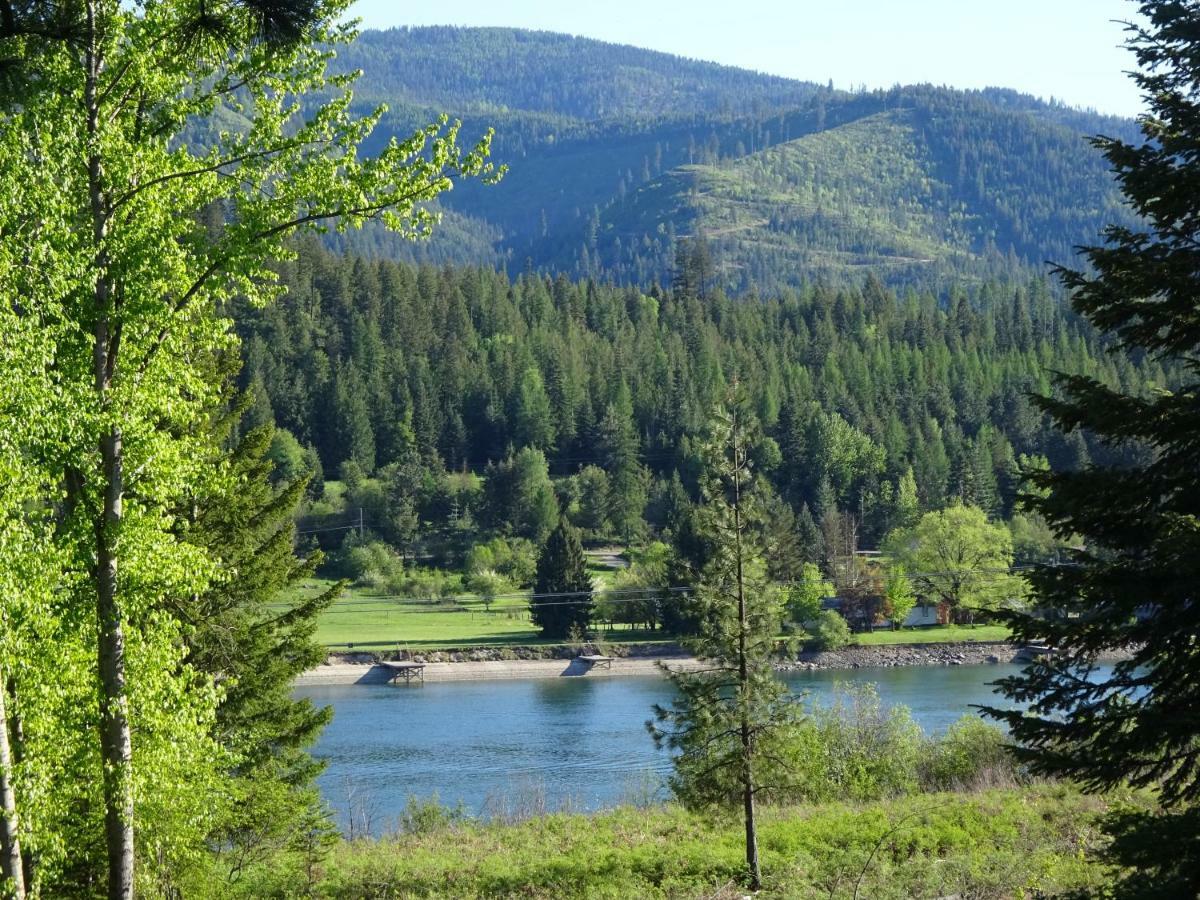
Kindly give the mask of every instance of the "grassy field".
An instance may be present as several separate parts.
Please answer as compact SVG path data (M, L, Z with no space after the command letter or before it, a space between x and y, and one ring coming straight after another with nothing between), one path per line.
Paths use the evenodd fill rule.
M874 646L900 644L959 642L975 641L982 642L994 642L1006 640L1009 636L1009 629L1002 625L956 626L955 625L896 631L878 631L870 633L855 634L853 643L863 646Z
M527 600L519 596L494 600L489 612L478 598L471 596L448 603L417 603L390 599L371 589L349 587L319 620L316 638L327 646L342 649L351 644L369 649L427 649L487 646L525 646L562 643L540 639L537 628L530 622ZM602 639L625 643L663 640L663 636L618 625L613 632L603 632ZM333 582L325 579L310 579L301 586L297 594L308 596L327 590Z
M620 809L592 816L556 814L513 823L463 821L444 809L414 807L393 838L339 843L328 861L314 869L276 867L241 880L240 897L320 896L354 900L427 897L618 898L742 898L741 822L734 816L700 815L670 806ZM1098 843L1097 822L1107 802L1060 785L972 793L919 795L863 805L839 803L762 810L759 840L765 881L762 897L803 900L865 898L900 900L915 897L1007 898L1056 895L1069 890L1096 889L1110 882L1112 871L1089 858Z
M349 587L320 620L316 637L325 645L341 649L351 644L368 648L434 649L492 646L523 646L562 643L540 639L537 628L530 622L526 598L512 596L494 600L489 611L473 595L448 603L420 604L388 598L371 589ZM853 643L863 646L973 641L990 642L1006 640L1009 632L1005 626L985 625L977 626L947 626L853 635ZM663 634L634 630L619 624L614 631L601 633L602 640L623 643L636 643L665 640ZM312 578L299 589L300 595L311 595L328 589L332 581ZM602 584L613 570L590 566Z

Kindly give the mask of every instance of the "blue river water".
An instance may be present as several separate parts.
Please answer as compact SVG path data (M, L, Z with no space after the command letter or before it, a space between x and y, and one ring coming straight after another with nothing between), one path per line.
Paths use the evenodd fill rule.
M671 766L667 752L656 750L645 726L654 704L670 702L673 690L667 680L654 676L602 678L567 678L391 685L310 686L296 689L297 695L334 708L334 717L313 750L328 765L319 782L322 792L345 826L352 813L376 831L390 828L411 798L436 798L445 805L459 804L470 815L510 815L562 809L594 810L622 803L667 799L663 781ZM786 679L793 690L806 692L811 703L828 699L838 682L875 684L884 704L904 704L927 733L939 732L983 702L1001 705L989 682L1020 669L1014 665L909 667L790 673Z

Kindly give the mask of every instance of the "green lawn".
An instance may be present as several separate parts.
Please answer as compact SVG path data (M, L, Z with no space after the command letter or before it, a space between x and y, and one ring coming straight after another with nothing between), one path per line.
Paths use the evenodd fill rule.
M524 646L562 643L540 639L536 627L530 621L525 597L496 599L488 612L474 596L450 604L402 602L381 597L375 589L350 587L318 621L317 639L331 648L354 644L369 648L433 649L484 646ZM856 634L852 641L863 646L974 641L985 642L1003 641L1010 635L1006 626L984 625L976 626L949 626ZM601 631L601 640L625 643L669 640L663 634L634 630L619 624L613 632ZM305 597L327 589L332 581L317 578L306 581L296 592ZM593 575L613 571L596 566Z
M1002 625L956 626L952 625L918 629L908 629L897 631L880 631L853 635L854 643L865 646L917 643L937 643L973 641L986 642L1005 641L1009 636L1009 629Z
M409 649L459 648L481 646L521 646L562 643L540 639L536 626L530 623L526 600L519 597L497 599L486 612L481 601L472 597L452 604L400 602L380 597L376 590L349 587L319 620L316 638L327 646L361 645L366 648L395 647ZM604 640L634 643L664 639L661 635L632 630L619 625L615 632L601 634ZM332 582L325 579L308 579L298 591L298 595L309 596L327 589Z

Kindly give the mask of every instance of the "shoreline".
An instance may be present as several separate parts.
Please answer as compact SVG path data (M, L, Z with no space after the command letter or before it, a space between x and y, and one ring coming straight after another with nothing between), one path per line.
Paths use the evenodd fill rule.
M540 679L566 677L605 678L627 676L662 675L660 664L673 669L698 669L702 663L676 647L660 646L649 652L629 652L631 648L612 648L612 660L606 664L591 664L578 657L581 651L554 647L557 654L535 658L514 658L511 650L431 651L425 654L394 654L342 653L330 654L326 663L297 677L296 686L387 684L396 673L382 662L395 658L422 663L424 680L434 683L510 679ZM920 643L871 646L850 646L837 651L803 652L775 664L782 672L813 670L1000 664L1028 661L1028 652L1007 642L956 642L939 644ZM1121 658L1118 653L1105 658Z
M432 683L521 679L544 679L564 677L586 677L590 679L632 676L661 675L660 662L674 669L697 669L700 663L692 657L674 655L631 658L614 658L609 666L590 665L575 659L527 659L424 662L423 680ZM396 673L379 662L355 661L331 658L326 664L297 676L295 686L317 686L359 684L387 684Z

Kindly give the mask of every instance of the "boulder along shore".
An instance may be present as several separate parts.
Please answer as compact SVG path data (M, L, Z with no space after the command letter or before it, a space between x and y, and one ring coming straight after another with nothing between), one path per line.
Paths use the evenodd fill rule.
M670 668L695 668L700 664L676 644L651 644L643 645L605 645L493 648L470 648L436 651L332 652L324 664L299 676L297 685L367 684L388 683L396 674L385 662L414 662L423 664L421 679L429 682L522 678L585 677L591 678L662 674L662 664ZM852 646L834 651L807 651L778 660L776 666L781 671L832 669L889 668L899 666L980 665L1028 661L1030 652L1007 642L957 642L940 644L905 644L874 646ZM600 656L610 658L600 663L586 661L584 656ZM1107 658L1121 658L1119 653Z

